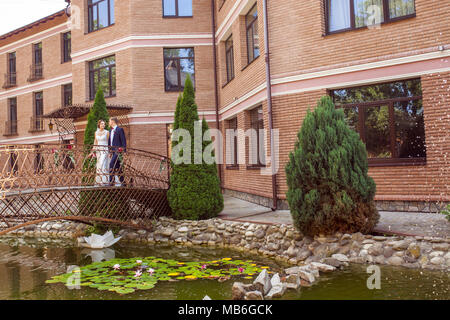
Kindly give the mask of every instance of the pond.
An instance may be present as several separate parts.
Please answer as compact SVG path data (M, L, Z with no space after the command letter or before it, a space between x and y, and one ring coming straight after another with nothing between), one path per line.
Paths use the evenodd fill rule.
M52 284L45 282L54 276L66 273L70 265L85 266L100 258L117 258L154 257L185 262L219 260L226 257L235 260L251 260L260 266L267 266L271 272L277 272L288 266L268 258L224 249L209 248L180 247L164 245L153 246L119 243L114 246L114 250L108 250L102 253L76 247L72 242L37 239L1 238L0 243L0 299L28 299L32 300L75 299L94 300L123 299L198 300L207 295L214 299L230 299L233 281L252 282L240 276L221 282L216 280L202 279L191 281L183 280L171 282L167 281L160 281L150 290L138 290L129 294L121 295L115 292L103 291L87 287L70 290L60 283ZM366 273L367 266L359 265L351 265L342 270L322 275L312 287L303 288L299 291L288 291L282 299L450 299L450 281L448 273L422 270L414 270L397 267L381 266L381 290L369 290L365 284L370 275Z

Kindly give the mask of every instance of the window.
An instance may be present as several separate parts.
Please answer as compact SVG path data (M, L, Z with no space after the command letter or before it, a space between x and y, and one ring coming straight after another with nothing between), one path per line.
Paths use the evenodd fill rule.
M43 76L42 52L42 43L38 43L33 45L33 64L31 68L31 72L30 76L29 81L35 81L41 79Z
M192 17L193 13L192 6L192 0L163 0L163 17Z
M62 62L64 63L70 61L71 61L71 32L67 32L62 35Z
M337 107L342 107L347 121L350 127L358 132L367 149L370 164L404 164L425 162L426 156L424 121L424 112L422 102L422 95L420 79L408 80L347 89L333 90L332 95Z
M227 140L227 168L237 168L239 167L238 158L238 133L237 135L238 123L237 118L233 118L233 119L227 121L228 123L228 128L226 136Z
M407 18L415 15L415 4L414 0L325 0L327 15L327 31L330 33L341 31L354 29L396 20L400 18Z
M8 54L8 62L6 80L5 88L13 86L17 85L16 84L16 52L13 52Z
M164 49L164 56L165 78L165 91L184 91L184 84L188 74L190 76L195 88L195 79L194 56L194 48L175 48L173 49Z
M72 84L67 84L63 86L63 106L68 106L72 105Z
M8 99L9 111L8 116L10 121L18 122L17 121L17 98L10 98Z
M116 69L115 56L108 57L89 62L90 95L90 99L93 101L98 90L98 89L102 89L105 97L110 97L116 95Z
M13 135L17 134L17 98L9 98L8 101L8 120L6 123L6 130L5 135Z
M43 123L43 119L42 117L44 113L43 94L42 92L38 92L34 93L34 117L32 117L31 122L31 131L40 131L44 130Z
M42 64L42 43L38 43L33 45L33 61L35 65Z
M114 9L114 0L88 0L88 31L90 32L98 30L109 26L115 24Z
M234 71L234 51L232 34L225 43L226 57L226 64L227 78L227 82L231 81L234 77L235 76Z
M266 162L265 159L265 149L264 128L263 111L262 107L258 107L250 111L251 129L256 132L256 147L252 147L251 150L256 153L249 158L254 160L250 160L250 165L252 166L259 167L264 166ZM256 164L255 160L256 158Z
M247 48L248 63L250 63L258 57L260 53L259 47L258 24L258 20L257 5L255 4L254 6L246 16L245 18L246 24Z

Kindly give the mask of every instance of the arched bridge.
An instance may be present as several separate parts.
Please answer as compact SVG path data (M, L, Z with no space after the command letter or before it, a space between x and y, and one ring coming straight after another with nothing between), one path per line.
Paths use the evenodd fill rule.
M116 172L106 172L96 169L97 158L89 152L90 148L80 145L59 145L32 145L0 146L0 235L28 225L51 220L71 220L89 223L98 222L146 229L150 229L154 219L171 214L167 199L167 191L169 187L170 169L170 161L166 157L136 149L116 150L108 150L109 155L116 151L119 155L120 163ZM112 175L113 185L108 183Z

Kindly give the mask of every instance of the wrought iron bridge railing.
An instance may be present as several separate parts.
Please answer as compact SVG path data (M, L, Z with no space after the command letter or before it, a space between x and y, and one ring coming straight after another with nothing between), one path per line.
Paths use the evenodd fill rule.
M128 148L125 150L103 147L61 144L36 146L32 145L0 146L0 235L27 225L50 220L73 220L90 223L99 222L139 228L150 229L154 219L171 214L167 199L170 175L170 161L166 157L140 150ZM118 165L111 164L116 169L109 171L97 167L98 159L104 155L108 164L115 153ZM91 153L91 149L98 150Z

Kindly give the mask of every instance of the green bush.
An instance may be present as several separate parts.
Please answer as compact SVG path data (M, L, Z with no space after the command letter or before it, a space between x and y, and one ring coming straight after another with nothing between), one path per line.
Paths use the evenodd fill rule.
M380 218L375 206L374 199L376 186L372 178L368 176L368 169L367 152L365 146L357 133L350 129L346 123L343 110L336 109L330 97L326 96L321 98L314 112L308 111L298 135L294 151L290 154L288 163L285 169L288 187L287 198L295 225L303 234L312 236L320 234L331 234L338 231L349 233L357 232L370 233Z
M448 204L446 208L447 209L444 209L441 213L445 215L448 221L450 221L450 204Z
M191 138L191 164L173 164L173 169L170 181L171 186L168 192L168 200L171 208L176 219L196 220L216 217L223 209L223 196L221 192L220 181L217 172L217 167L215 163L211 164L207 164L202 157L202 164L194 164L194 123L199 120L194 90L190 77L186 79L183 96L178 99L174 122L174 130L179 129L186 129L190 134ZM212 142L209 136L202 144L202 152ZM203 118L202 125L202 130L203 134L209 129L206 121ZM183 140L176 142L175 140L172 145L174 147ZM175 156L173 151L172 158Z

